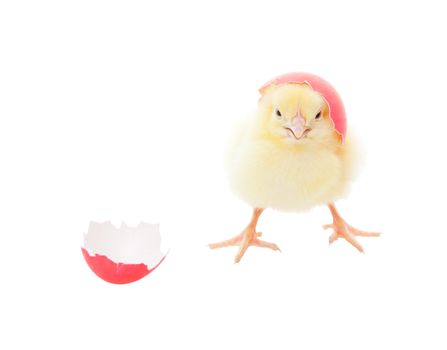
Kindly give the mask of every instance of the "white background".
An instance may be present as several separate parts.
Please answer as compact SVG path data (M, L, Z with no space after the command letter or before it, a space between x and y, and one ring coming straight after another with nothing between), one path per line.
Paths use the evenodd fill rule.
M87 1L3 1L0 6L0 255L1 266L0 345L2 349L36 348L99 349L230 349L355 349L404 348L445 349L447 320L446 139L446 64L445 35L447 28L442 2L373 2L313 1L227 2L168 1ZM324 77L337 87L346 104L349 126L355 129L365 148L364 167L349 197L337 205L349 222L362 229L383 231L383 237L360 239L367 252L363 256L341 239L328 248L328 234L320 225L330 222L330 213L322 207L307 213L287 214L266 210L258 225L266 240L278 243L283 254L250 247L239 266L232 263L237 248L209 251L205 244L237 235L248 222L252 210L229 192L222 158L231 124L256 108L258 87L277 74L298 70L311 71ZM164 250L172 248L167 260L147 278L131 285L113 286L98 279L85 265L80 250L81 238L90 220L105 221L137 223L141 220L161 223Z

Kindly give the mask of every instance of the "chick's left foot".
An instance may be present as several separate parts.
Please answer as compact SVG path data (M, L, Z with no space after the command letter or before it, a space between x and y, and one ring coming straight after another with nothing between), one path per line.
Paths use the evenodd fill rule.
M329 208L333 216L333 223L324 225L323 226L324 229L332 228L334 232L332 234L329 238L329 244L331 244L339 238L343 238L356 248L359 252L363 253L364 251L363 247L360 244L355 237L357 236L366 237L378 237L382 233L376 232L363 231L353 227L346 222L340 215L333 204L329 204Z

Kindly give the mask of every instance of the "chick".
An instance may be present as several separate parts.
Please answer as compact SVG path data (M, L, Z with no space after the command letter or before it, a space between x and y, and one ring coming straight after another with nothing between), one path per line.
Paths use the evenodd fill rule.
M262 87L257 112L248 120L240 124L235 132L227 154L227 166L230 186L238 196L253 207L253 214L250 222L241 234L231 239L208 245L212 249L236 245L239 249L234 262L239 262L249 246L256 246L279 250L276 244L260 240L261 233L256 230L257 221L264 209L270 208L282 211L297 212L304 211L319 205L327 205L333 217L333 222L322 227L335 230L329 238L329 244L342 237L362 253L364 248L357 242L356 236L379 236L378 232L365 232L351 226L340 216L333 202L346 194L352 178L355 161L355 150L350 137L346 137L346 119L343 105L340 98L334 88L320 77L306 73L288 73L273 80Z

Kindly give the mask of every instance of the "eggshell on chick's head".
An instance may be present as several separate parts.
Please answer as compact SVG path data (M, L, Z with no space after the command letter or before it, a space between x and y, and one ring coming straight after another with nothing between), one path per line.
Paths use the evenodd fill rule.
M267 88L273 85L294 84L300 84L304 83L309 85L314 90L321 94L326 101L328 105L330 113L330 116L333 122L335 130L341 135L342 141L345 139L347 130L346 112L341 98L336 90L329 82L318 76L310 73L302 72L291 72L279 76L265 83L258 91L263 95Z

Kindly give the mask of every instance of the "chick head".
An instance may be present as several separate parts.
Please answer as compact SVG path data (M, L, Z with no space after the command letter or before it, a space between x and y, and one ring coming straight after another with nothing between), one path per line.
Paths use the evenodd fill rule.
M340 136L334 128L334 124L330 116L330 110L328 104L321 94L315 91L307 83L292 83L291 84L273 85L269 86L263 94L259 102L259 110L261 117L261 126L263 131L266 136L278 142L297 147L317 145L332 144L336 141L340 141Z

